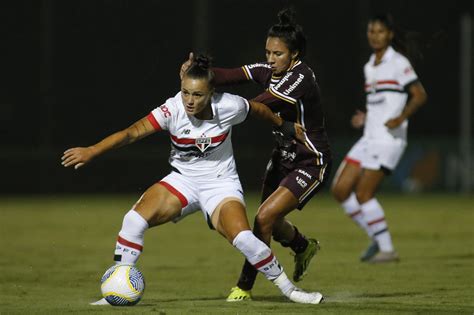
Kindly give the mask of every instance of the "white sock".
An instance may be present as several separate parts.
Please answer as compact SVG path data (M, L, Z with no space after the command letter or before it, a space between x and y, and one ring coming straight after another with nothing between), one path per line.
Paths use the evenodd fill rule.
M385 252L389 252L394 250L391 238L385 218L383 209L375 197L368 201L362 204L361 207L364 217L364 219L370 230L381 251Z
M360 227L370 236L368 237L372 237L371 231L368 226L364 219L364 216L360 205L358 201L354 192L352 192L350 196L343 202L342 201L341 205L344 209L346 214Z
M260 240L249 230L245 230L240 232L234 239L232 243L247 259L256 269L264 274L266 278L274 283L282 292L287 297L295 288L284 272L278 261L274 256L268 246Z
M135 210L130 210L124 217L122 227L118 235L115 251L114 260L118 263L126 263L135 264L143 250L144 236L144 232L149 227L147 221L139 214Z

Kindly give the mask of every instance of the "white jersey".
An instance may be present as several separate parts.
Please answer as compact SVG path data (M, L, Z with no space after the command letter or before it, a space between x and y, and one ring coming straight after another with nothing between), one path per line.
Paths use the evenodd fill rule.
M389 46L386 51L380 64L374 66L375 54L372 54L368 62L364 65L365 85L365 89L367 96L366 104L367 112L364 130L364 137L374 140L389 141L396 139L401 139L406 141L406 137L408 124L406 120L399 126L393 129L389 129L384 125L387 121L400 115L405 107L408 98L407 87L418 79L416 74L407 58L402 55Z
M209 120L201 120L187 114L182 101L181 91L174 97L169 99L162 105L154 109L148 116L149 120L157 130L169 130L171 140L170 165L184 175L191 177L218 177L236 174L236 169L231 140L231 134L232 126L240 123L245 120L249 111L249 105L246 99L239 96L226 93L215 93L212 98L211 103L213 118Z

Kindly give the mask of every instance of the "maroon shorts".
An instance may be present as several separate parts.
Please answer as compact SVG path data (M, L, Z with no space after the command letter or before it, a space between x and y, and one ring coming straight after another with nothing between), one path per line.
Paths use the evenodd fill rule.
M292 169L287 169L277 165L273 165L273 161L270 161L269 165L268 165L263 184L268 188L275 190L280 186L285 187L291 191L298 200L298 204L297 209L301 210L305 205L324 185L327 181L331 170L331 163L320 165L296 167Z

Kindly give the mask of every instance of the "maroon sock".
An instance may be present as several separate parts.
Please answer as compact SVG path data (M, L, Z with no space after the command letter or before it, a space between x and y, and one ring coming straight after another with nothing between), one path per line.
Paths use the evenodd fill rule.
M285 247L289 247L297 254L305 251L309 243L304 235L300 233L296 227L294 227L295 231L294 239L289 242L281 241L279 242Z
M246 260L245 261L244 266L243 266L240 277L238 281L237 285L240 289L245 290L247 291L252 289L256 279L258 272L256 268Z

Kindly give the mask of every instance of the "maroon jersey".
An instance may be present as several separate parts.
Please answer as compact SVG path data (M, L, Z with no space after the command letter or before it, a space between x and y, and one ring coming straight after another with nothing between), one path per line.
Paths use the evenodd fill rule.
M320 91L313 72L305 63L297 61L291 68L279 76L274 75L269 64L264 62L247 65L240 68L228 69L214 68L217 85L237 83L252 80L261 85L266 90L252 100L266 104L273 112L279 114L284 120L298 123L306 128L305 143L286 143L279 142L273 158L274 162L278 162L289 169L303 165L309 166L326 164L330 162L331 156L328 139L325 131L322 107L320 100Z

